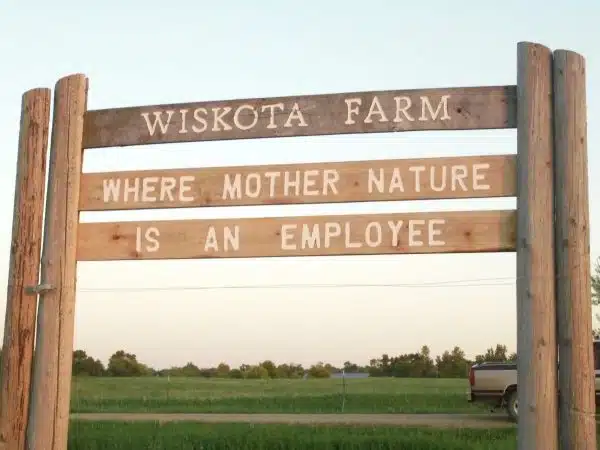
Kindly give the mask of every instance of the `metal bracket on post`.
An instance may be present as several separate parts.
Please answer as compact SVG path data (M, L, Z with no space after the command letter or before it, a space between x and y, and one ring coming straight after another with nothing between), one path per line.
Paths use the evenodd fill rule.
M54 286L48 283L42 283L35 286L30 286L26 287L25 291L27 294L36 295L41 294L43 293L54 289Z

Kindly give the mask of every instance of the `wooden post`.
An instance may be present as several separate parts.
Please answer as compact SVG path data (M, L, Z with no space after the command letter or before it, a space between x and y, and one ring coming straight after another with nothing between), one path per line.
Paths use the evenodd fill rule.
M518 450L557 450L558 446L556 315L555 311L553 193L552 54L548 48L534 43L520 42L518 48L517 93L517 151L518 159L517 216L517 361L518 409Z
M48 143L51 89L37 88L24 93L22 98L21 121L18 148L10 258L1 373L0 414L1 418L0 433L0 448L8 450L24 450L28 414L36 322L37 302L36 288L38 284L42 239L47 147Z
M559 368L559 432L561 449L596 450L595 395L595 373L594 369L591 294L588 176L587 157L587 137L585 61L580 54L558 49L554 54L554 101L555 121L554 128L555 150L556 258Z
M87 77L77 74L62 78L56 83L48 179L44 241L41 269L41 281L51 288L40 294L34 373L30 421L28 429L28 444L30 450L67 450L74 326L77 227L79 218L78 206L82 159L82 144L83 122L87 98Z

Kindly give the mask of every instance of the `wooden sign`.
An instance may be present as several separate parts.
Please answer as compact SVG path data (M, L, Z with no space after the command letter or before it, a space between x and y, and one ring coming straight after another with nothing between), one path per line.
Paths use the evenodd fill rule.
M414 159L311 164L227 167L195 169L154 170L84 174L81 181L80 211L256 205L271 204L294 204L468 198L516 196L516 155L511 155Z
M79 223L77 257L79 261L93 260L180 259L339 255L486 252L514 251L516 236L516 211L472 211L466 212L412 213L293 217L230 219L215 219L105 223Z
M95 110L85 112L83 148L92 148L180 142L340 134L432 130L500 129L516 127L516 86L492 86L459 88L381 91L216 101Z

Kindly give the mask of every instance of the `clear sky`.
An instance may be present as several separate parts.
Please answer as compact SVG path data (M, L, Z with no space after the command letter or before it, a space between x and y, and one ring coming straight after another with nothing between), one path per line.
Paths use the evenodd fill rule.
M600 170L600 46L600 3L589 0L516 2L447 1L405 2L389 0L276 2L271 0L212 2L198 0L159 2L133 0L92 2L66 0L21 2L4 0L0 9L0 269L1 284L6 287L21 94L37 86L53 87L59 77L80 71L90 78L89 109L178 102L376 90L516 84L516 42L525 40L577 51L587 57L589 158L590 176ZM111 353L123 347L151 365L163 367L191 361L199 365L254 363L264 359L313 363L317 361L365 363L385 352L392 354L414 351L427 343L435 355L458 344L471 356L499 342L516 349L515 254L499 254L345 257L83 263L79 263L75 345L106 362ZM515 153L516 131L497 131L377 134L213 142L89 150L85 152L84 171L216 166ZM82 214L82 221L144 218L257 217L288 215L417 211L515 207L514 199L497 200L242 207ZM600 256L600 205L593 193L600 192L600 179L590 177L592 257ZM314 284L336 284L326 288Z

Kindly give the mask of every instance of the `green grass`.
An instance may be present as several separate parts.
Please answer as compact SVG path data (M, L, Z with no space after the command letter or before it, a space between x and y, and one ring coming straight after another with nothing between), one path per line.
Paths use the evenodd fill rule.
M379 427L347 427L227 424L198 424L182 423L161 425L154 423L117 423L71 422L68 450L275 450L433 450L516 450L516 429L476 430L449 430Z
M80 378L73 381L71 412L160 412L185 413L190 412L209 413L342 413L343 388L341 379L276 380L250 380L179 378L156 378ZM464 379L416 379L369 378L347 380L344 409L348 413L457 413L480 412L486 409L485 405L468 403L465 394L469 382Z

